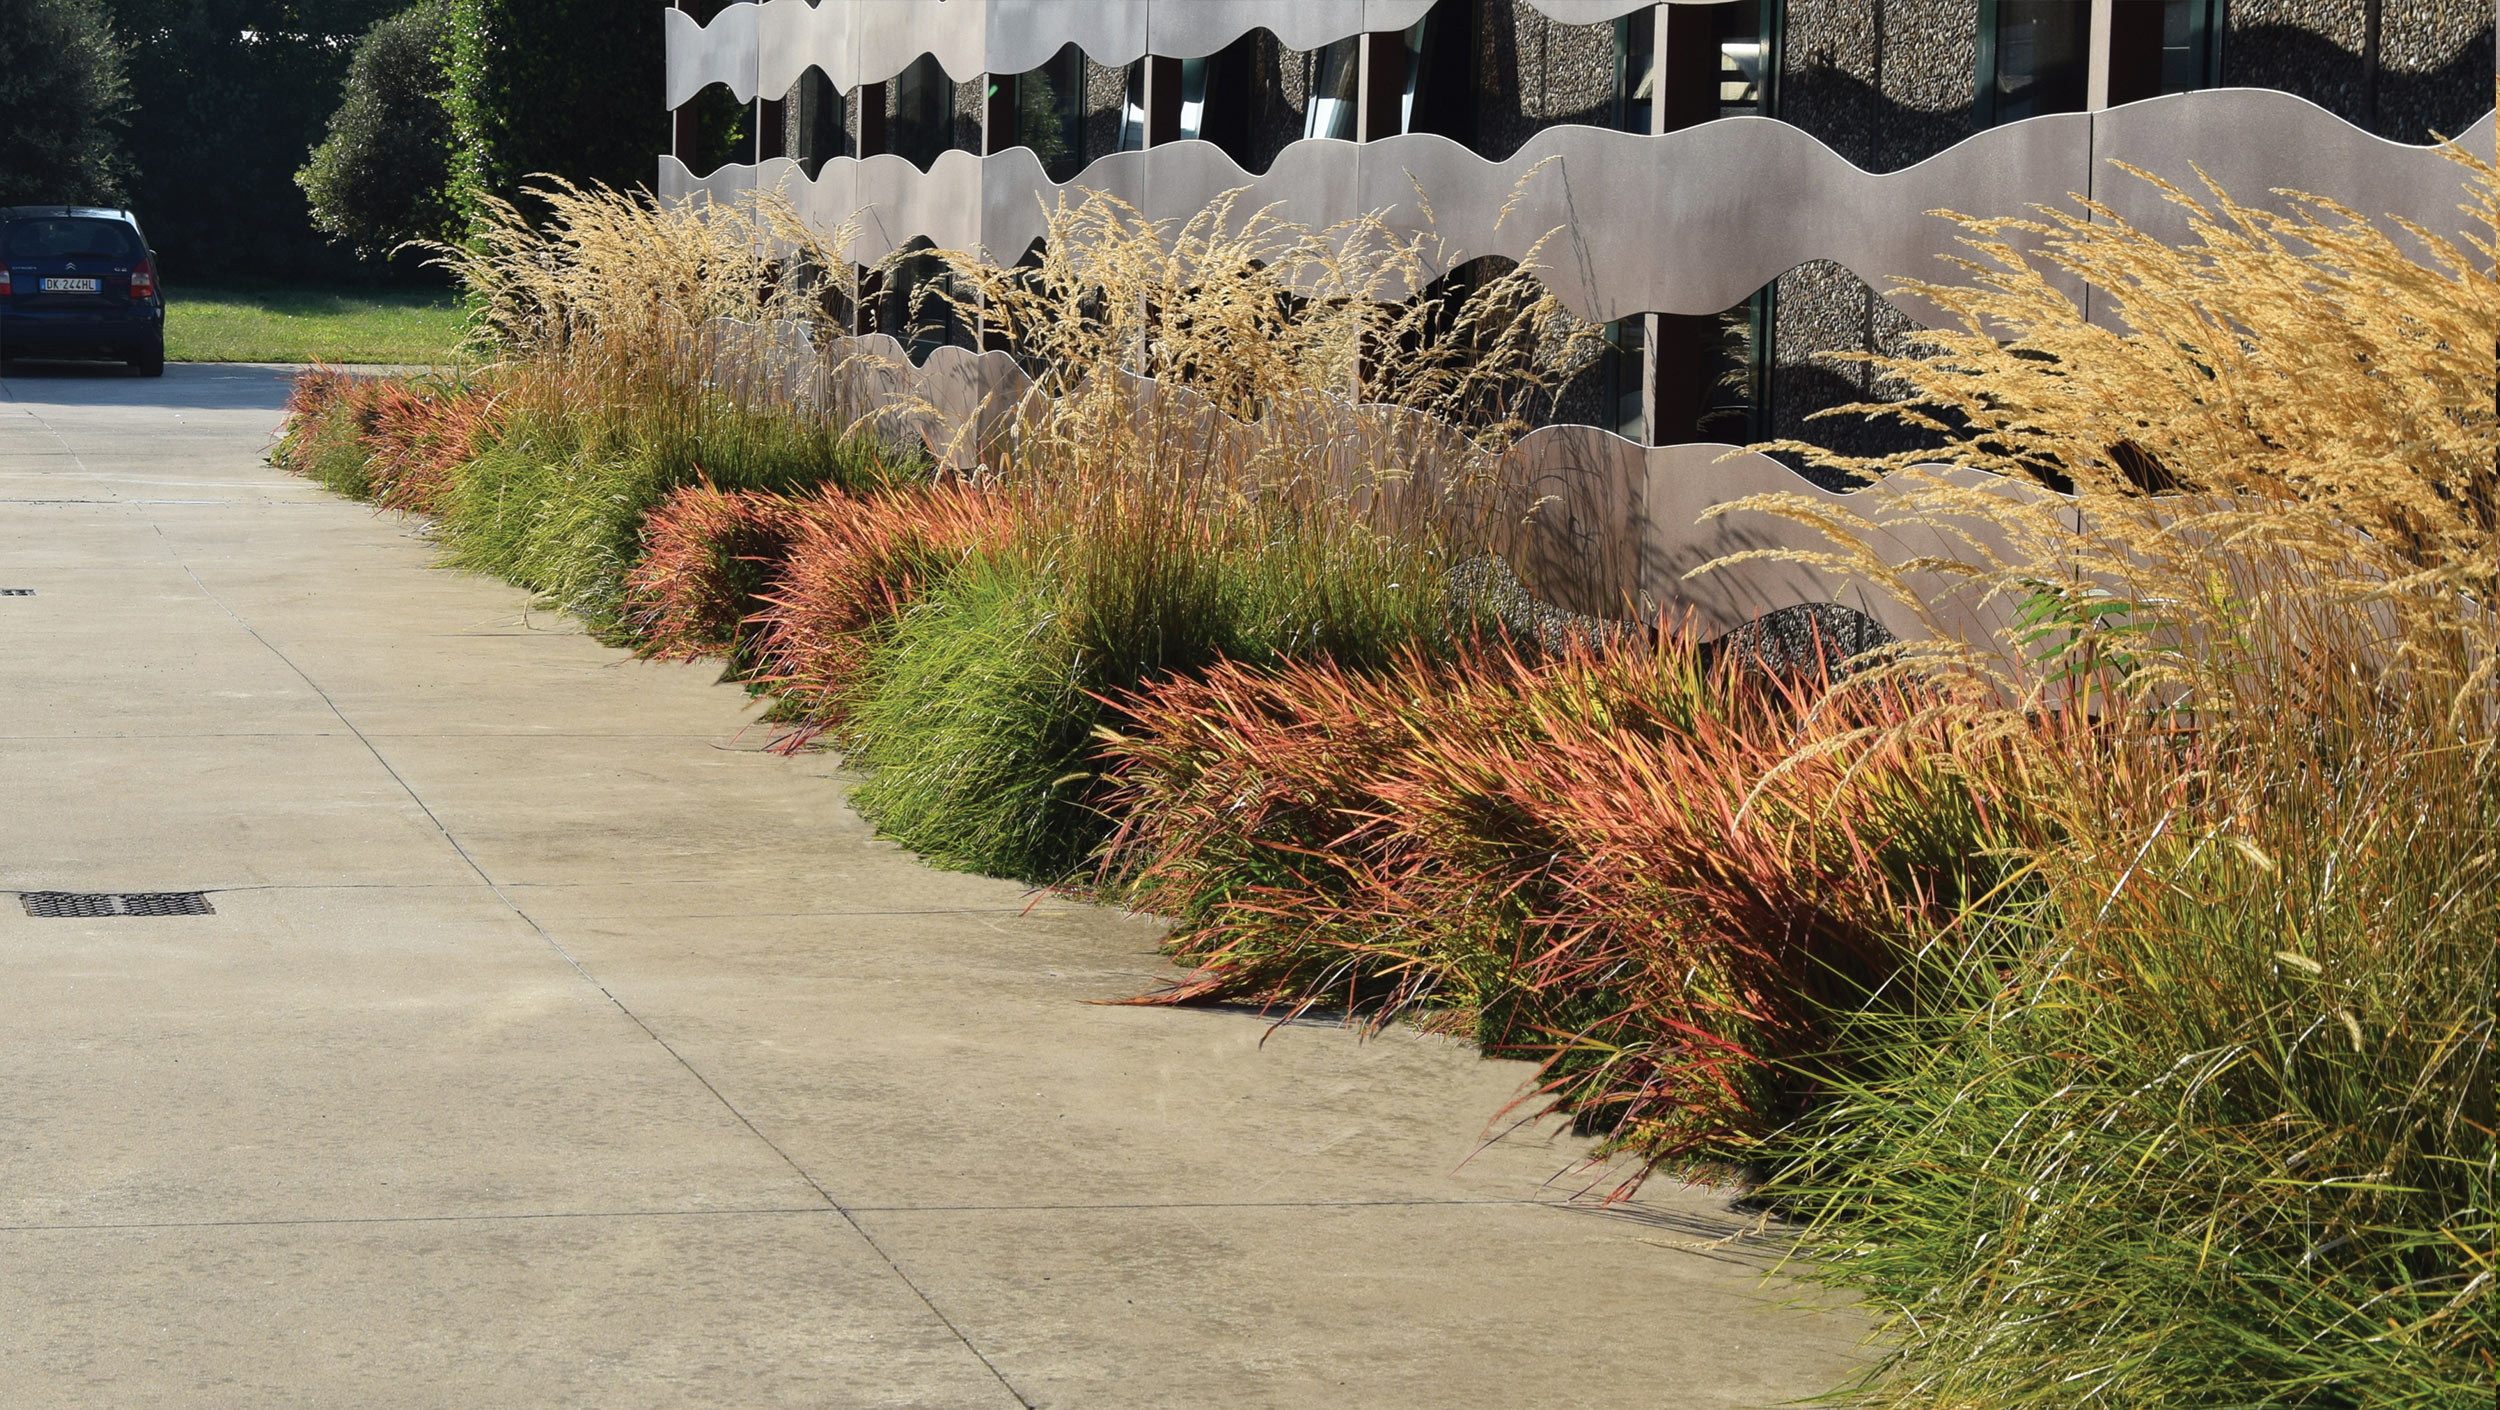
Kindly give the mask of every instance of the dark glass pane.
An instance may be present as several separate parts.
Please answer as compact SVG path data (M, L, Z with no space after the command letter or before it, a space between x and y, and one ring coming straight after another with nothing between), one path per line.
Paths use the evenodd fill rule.
M1719 37L1718 110L1721 117L1759 115L1763 112L1765 46L1762 38L1760 9L1757 5L1738 3L1721 6Z
M1703 412L1696 427L1700 440L1744 444L1762 438L1763 409L1767 404L1767 334L1770 316L1770 291L1767 287L1744 302L1718 315L1704 355Z
M843 97L819 69L810 67L784 98L784 151L813 179L826 161L846 154L848 149L845 127L846 105Z
M1128 66L1126 91L1123 103L1118 147L1120 151L1142 150L1147 146L1146 81L1148 59L1142 59Z
M1616 20L1617 82L1617 126L1621 130L1639 133L1650 133L1658 77L1654 60L1657 23L1653 11L1644 11Z
M10 228L7 255L13 258L78 258L137 259L145 253L131 227L118 221L84 218L45 218L20 221Z
M1306 111L1305 138L1332 138L1351 141L1356 137L1359 94L1359 40L1350 37L1330 44L1310 55L1309 105Z
M2086 98L2090 6L2078 0L2000 0L1995 8L1994 67L1989 95L1995 123L2005 123L2045 114L2084 110Z
M1050 181L1066 182L1084 166L1084 62L1081 49L1070 43L1043 66L1013 77L1016 129L1009 144L1029 147L1040 160Z
M924 54L889 84L888 140L889 150L925 170L951 145L954 113L954 84L933 56Z
M1424 57L1426 52L1427 27L1431 20L1428 15L1397 36L1402 48L1403 81L1398 129L1398 133L1415 132L1419 97L1423 92L1425 77Z
M2197 90L2208 86L2210 43L2211 0L2166 0L2164 7L2161 66L2161 90L2164 94Z
M1177 140L1202 140L1205 129L1205 116L1210 65L1208 58L1184 59L1181 64Z
M1644 390L1642 383L1647 367L1645 321L1636 316L1607 325L1605 353L1610 423L1608 427L1626 439L1642 444L1648 443Z

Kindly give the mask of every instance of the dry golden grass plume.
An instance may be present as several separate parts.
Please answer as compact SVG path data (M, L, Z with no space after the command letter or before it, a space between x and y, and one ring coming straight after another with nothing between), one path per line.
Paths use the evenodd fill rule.
M1518 267L1473 278L1440 279L1462 261L1429 234L1402 234L1374 215L1318 230L1281 220L1272 208L1244 211L1236 190L1183 221L1152 221L1116 198L1093 192L1046 207L1044 238L1023 262L1004 265L985 251L909 251L893 259L941 262L945 277L925 282L915 296L1016 357L1038 385L993 444L955 446L947 459L992 467L1024 493L1050 500L1058 522L1192 524L1223 539L1254 542L1290 525L1479 546L1533 507L1503 499L1494 480L1500 454L1524 429L1538 397L1549 398L1596 355L1599 331L1572 318L1537 278L1540 243Z
M846 251L859 232L852 223L827 231L811 227L779 190L753 192L733 202L662 203L647 193L580 187L560 177L541 176L530 191L546 213L535 219L510 202L490 197L481 222L466 244L429 247L470 295L472 341L507 361L614 385L702 376L711 370L708 327L721 318L758 325L795 320L822 339L857 298L857 283Z
M1713 512L1772 511L1821 529L1830 551L1795 556L1932 611L1936 576L1998 604L2008 625L1991 641L1930 643L1907 653L1921 670L1938 666L2025 710L2121 695L2209 720L2299 703L2298 689L2346 689L2304 669L2330 660L2381 689L2435 693L2470 739L2492 738L2500 480L2495 475L2495 223L2500 221L2500 174L2489 161L2453 147L2475 232L2459 243L2402 220L2392 230L2330 200L2286 191L2283 212L2244 205L2209 182L2203 200L2138 171L2188 214L2193 239L2175 249L2092 201L2026 219L1979 219L1940 211L1969 230L1968 284L1905 284L1953 317L1911 356L1862 358L1913 392L1905 403L1840 409L1905 420L1946 447L1855 459L1791 441L1772 446L1875 482L1860 512L1797 495L1750 497ZM1942 532L1956 551L1906 562L1876 546L1901 530ZM2060 272L2093 286L2108 312L2090 318L2056 279ZM1914 468L1942 460L2007 477L1991 483Z
M984 252L944 251L957 316L1018 353L1052 396L1070 396L1097 374L1118 371L1188 388L1236 419L1254 419L1272 406L1315 392L1412 408L1467 427L1481 439L1515 435L1539 396L1547 396L1596 356L1599 331L1572 318L1536 277L1547 236L1515 268L1475 281L1440 281L1463 260L1430 233L1400 232L1373 214L1320 230L1280 220L1272 207L1244 212L1236 189L1184 221L1150 221L1119 199L1093 191L1045 209L1045 235L1032 258L1005 266Z

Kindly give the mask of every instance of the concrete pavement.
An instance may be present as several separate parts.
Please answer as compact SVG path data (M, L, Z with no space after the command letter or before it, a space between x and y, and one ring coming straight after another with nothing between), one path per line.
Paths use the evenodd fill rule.
M764 754L744 696L705 669L632 662L496 583L434 569L419 527L336 499L262 462L285 392L282 369L173 366L162 381L21 368L0 384L0 589L0 682L0 890L210 891L213 917L38 919L1 894L0 1406L1756 1406L1829 1388L1851 1364L1858 1320L1785 1306L1760 1244L1692 1247L1740 1227L1720 1196L1659 1182L1629 1209L1573 1207L1579 1143L1542 1127L1482 1141L1528 1071L1442 1040L1267 1023L1241 1012L1100 1007L1163 976L1149 923L918 865L849 813L835 760Z

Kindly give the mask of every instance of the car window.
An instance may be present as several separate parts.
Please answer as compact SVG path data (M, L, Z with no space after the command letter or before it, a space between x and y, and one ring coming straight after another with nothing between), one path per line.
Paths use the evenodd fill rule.
M69 217L23 219L8 226L6 256L13 259L78 258L136 259L145 253L133 229L125 223L104 219Z

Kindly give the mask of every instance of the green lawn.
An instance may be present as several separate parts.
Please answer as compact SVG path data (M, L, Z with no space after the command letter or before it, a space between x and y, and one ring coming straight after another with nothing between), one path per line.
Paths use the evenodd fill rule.
M434 364L448 362L461 331L461 308L456 294L425 290L264 286L214 287L177 285L167 287L167 358L176 361Z

